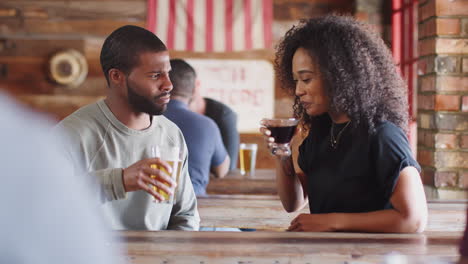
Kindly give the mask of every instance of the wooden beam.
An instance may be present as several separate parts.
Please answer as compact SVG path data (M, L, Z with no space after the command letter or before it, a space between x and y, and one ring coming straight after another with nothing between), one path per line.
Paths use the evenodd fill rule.
M129 20L125 18L117 20L105 19L96 19L92 20L88 19L62 20L46 20L33 18L35 19L25 19L22 23L15 20L10 20L0 21L2 27L0 33L4 32L8 32L8 34L46 34L55 35L59 34L66 35L83 35L87 36L91 35L96 36L106 36L119 27L126 25L134 25L142 27L145 27L145 22L141 21Z
M56 95L52 96L42 95L22 95L16 97L21 102L30 107L34 110L48 115L57 120L61 120L75 111L79 108L86 105L94 102L103 98L99 96L82 96Z
M92 20L97 18L104 19L120 19L125 18L131 20L137 20L142 21L146 19L146 0L130 1L115 0L111 1L86 1L82 0L68 1L41 1L7 0L2 1L2 6L7 7L4 9L11 9L18 10L18 13L24 18L38 18L56 20L85 19Z
M65 49L74 49L83 53L85 42L83 37L76 36L74 37L52 36L27 37L23 36L7 36L0 36L0 40L4 43L4 48L0 49L0 58L7 57L21 56L22 57L47 57L58 51Z
M42 78L29 78L26 76L21 80L16 80L12 81L6 80L0 80L0 88L9 92L15 95L47 95L52 96L57 95L70 96L74 95L81 96L103 96L106 94L107 84L104 77L88 78L79 86L72 88L55 84L44 77Z
M14 17L18 15L18 13L17 9L13 8L4 8L0 7L0 20L1 18L10 17Z

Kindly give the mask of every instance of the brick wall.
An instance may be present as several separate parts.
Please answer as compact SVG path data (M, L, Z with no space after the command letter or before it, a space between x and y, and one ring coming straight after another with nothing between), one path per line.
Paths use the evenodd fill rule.
M468 2L464 0L426 0L419 3L419 35L418 48L419 52L418 71L418 160L423 168L423 180L425 184L441 189L468 189Z
M365 22L372 26L382 37L389 47L391 43L391 9L392 7L391 0L356 0L354 9L356 10L354 15L357 20Z

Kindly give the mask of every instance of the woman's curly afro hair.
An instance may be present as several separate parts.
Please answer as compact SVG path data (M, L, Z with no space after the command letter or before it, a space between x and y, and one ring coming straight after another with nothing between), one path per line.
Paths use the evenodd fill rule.
M406 86L397 70L389 50L380 37L374 33L364 25L350 17L330 15L324 17L311 19L302 21L298 26L293 26L286 34L278 46L275 61L275 69L283 89L294 95L295 87L292 74L292 59L295 52L299 47L306 49L310 56L317 62L325 83L324 89L330 100L330 108L338 112L346 113L350 118L354 127L366 128L370 132L374 131L377 124L383 121L389 121L406 131L408 119L408 110ZM304 125L310 129L316 117L308 116L296 96L294 106L294 113L297 118L301 118Z

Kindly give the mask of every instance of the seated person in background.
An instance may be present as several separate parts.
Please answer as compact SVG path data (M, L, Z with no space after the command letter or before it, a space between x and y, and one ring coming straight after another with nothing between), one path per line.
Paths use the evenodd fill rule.
M294 112L309 133L299 148L298 165L302 171L295 171L292 157L276 156L276 168L278 192L285 210L289 212L300 210L309 202L310 213L297 216L291 223L288 231L345 231L406 233L421 232L425 229L428 213L424 191L419 172L420 167L413 157L405 132L408 124L408 109L406 87L396 68L389 50L378 36L350 17L328 16L305 21L298 26L291 28L279 44L276 56L276 71L283 87L295 96ZM261 131L272 143L271 131L262 126Z
M216 177L222 178L227 174L230 160L222 141L219 129L213 120L207 117L190 110L188 106L189 102L192 97L195 86L196 74L194 69L186 62L180 59L173 59L171 62L170 78L173 84L173 89L171 95L171 100L168 105L167 110L164 114L167 118L179 126L186 140L189 153L189 172L195 191L196 195L205 195L207 186L209 181L210 171Z
M100 57L102 68L108 84L107 95L105 99L79 109L59 123L57 129L69 136L64 146L71 159L77 164L83 165L87 172L98 179L102 187L103 209L113 229L145 230L198 230L199 219L195 194L188 173L187 152L183 135L176 125L162 115L170 99L172 85L169 76L170 67L169 54L166 47L157 36L143 28L132 26L124 26L114 31L104 42ZM149 149L155 145L163 147L178 146L183 152L181 173L177 183L165 171L151 167L157 165L170 170L168 163L154 157ZM153 185L175 198L168 203L154 203L153 200L161 201L165 199L162 195L154 190Z
M20 107L4 96L0 94L0 122L5 125L0 131L0 160L2 171L0 175L2 187L0 194L0 207L3 213L0 228L0 263L45 264L119 263L119 251L110 245L111 237L103 222L99 212L98 203L90 190L91 182L87 179L77 177L74 173L73 166L68 160L64 158L50 132L51 123L40 116L32 113Z
M220 130L223 142L230 158L230 163L229 170L233 170L237 167L237 163L239 151L239 146L240 140L237 128L237 114L227 105L214 99L202 97L200 93L200 86L196 84L192 99L188 107L193 111L209 117L215 121Z

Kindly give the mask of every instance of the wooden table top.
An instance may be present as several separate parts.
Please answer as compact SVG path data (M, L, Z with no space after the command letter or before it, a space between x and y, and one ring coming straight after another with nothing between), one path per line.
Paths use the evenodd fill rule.
M260 195L209 195L211 196L198 198L198 209L200 214L202 227L222 227L251 228L259 230L280 231L284 231L289 225L292 220L300 213L310 213L307 206L299 212L293 213L288 213L284 210L278 197L272 195L268 196ZM465 227L466 210L467 202L439 201L429 201L428 205L429 211L429 217L427 231L463 231Z
M126 260L130 263L140 264L159 263L165 264L182 263L211 264L262 264L267 263L278 264L289 263L359 264L382 263L388 255L395 252L411 258L416 263L431 263L430 261L443 260L435 263L453 263L459 258L458 243L464 231L466 202L429 201L429 221L427 230L422 234L390 234L277 232L285 229L289 223L298 213L289 214L284 211L277 196L271 195L212 195L197 200L202 221L201 225L207 227L235 227L254 228L260 231L252 232L196 232L162 231L157 232L145 231L120 231L115 233L119 239L116 243L124 248L127 254ZM306 207L302 212L308 212Z
M121 231L116 234L121 240L117 243L127 250L128 255L127 261L131 263L145 264L150 263L165 263L228 264L226 263L245 264L270 263L274 264L291 263L322 263L327 264L335 263L346 264L383 263L382 261L388 254L397 252L410 257L423 259L423 264L435 259L447 261L442 263L449 263L458 259L458 242L462 232L430 232L422 234L378 234L356 233L320 233L276 232L196 232L162 231L157 232L143 231Z
M269 169L257 169L255 172L255 176L249 177L244 176L240 174L239 170L234 170L229 173L223 178L210 178L210 181L207 187L207 194L258 194L273 195L277 194L277 190L275 180L275 170Z

